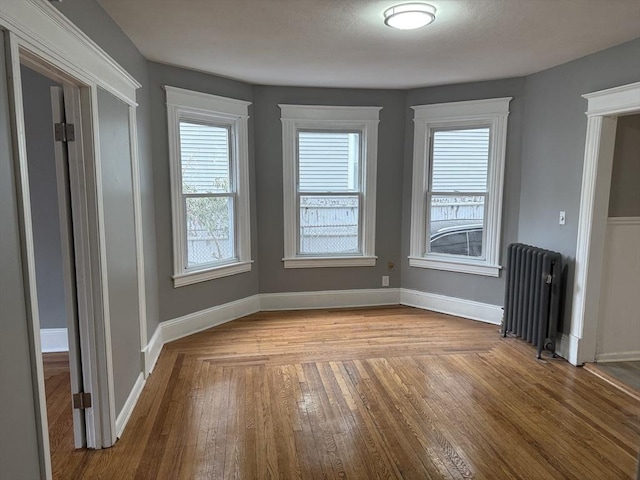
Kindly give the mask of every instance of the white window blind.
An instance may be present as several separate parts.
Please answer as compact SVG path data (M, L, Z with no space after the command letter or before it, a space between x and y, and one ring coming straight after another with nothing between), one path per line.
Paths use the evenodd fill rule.
M432 176L432 192L487 192L487 178L489 147L489 128L475 128L473 129L451 130L443 130L435 131L433 135Z
M182 170L182 178L184 193L208 193L222 191L227 191L230 183L230 137L229 127L206 125L180 121L180 143Z
M298 154L299 190L304 191L351 191L356 189L358 161L357 151L359 135L355 133L333 132L307 132L301 131L298 135Z

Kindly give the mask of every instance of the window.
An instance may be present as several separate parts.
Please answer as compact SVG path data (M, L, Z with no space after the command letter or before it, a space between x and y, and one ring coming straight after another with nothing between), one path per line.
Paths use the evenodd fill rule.
M174 286L176 287L251 270L248 170L248 148L247 127L249 103L242 101L166 86L171 174L174 263Z
M493 276L499 276L499 256L504 166L508 109L511 97L485 100L418 106L412 107L415 112L411 232L409 266Z
M283 174L285 254L283 261L285 268L360 266L374 266L376 262L375 251L375 204L377 145L377 130L380 107L348 107L280 105L283 125Z

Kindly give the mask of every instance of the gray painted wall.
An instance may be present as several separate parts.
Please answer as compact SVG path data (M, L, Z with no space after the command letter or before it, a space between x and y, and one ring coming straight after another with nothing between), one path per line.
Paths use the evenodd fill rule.
M609 206L609 217L625 217L640 216L640 115L621 116L618 120L617 125Z
M256 167L258 210L258 227L260 270L260 293L374 288L380 288L382 275L390 275L390 287L400 287L400 224L402 201L402 154L404 138L404 106L405 92L388 90L328 89L256 86L254 92ZM285 269L282 262L284 229L283 216L283 195L282 132L279 107L280 103L291 104L353 106L381 106L378 138L376 232L376 253L378 259L376 267ZM389 260L396 265L394 271L388 273L387 266Z
M633 41L599 52L527 77L525 92L526 108L524 118L519 227L518 241L558 251L564 255L569 264L568 285L573 285L573 263L575 259L577 232L587 118L585 114L588 102L580 95L608 88L640 81L640 38ZM563 331L568 333L572 293L569 286L566 299ZM566 211L566 225L560 226L557 221L560 210Z
M101 166L106 247L107 279L113 357L113 371L116 413L120 412L141 370L140 357L140 339L134 215L133 190L131 175L131 165L128 105L103 90L98 89L98 106Z
M152 336L159 322L158 301L155 213L154 196L154 163L151 150L150 109L147 61L120 28L95 0L67 0L51 3L81 29L135 78L142 86L137 92L137 118L139 149L142 208L142 224L144 245L147 327L148 339Z
M21 72L27 144L32 221L33 225L40 326L42 328L66 328L66 316L62 253L58 204L58 199L52 118L50 87L59 84L25 67L21 67Z
M2 327L0 338L0 479L40 479L35 408L27 325L26 303L23 279L16 193L14 180L15 176L10 128L5 59L4 39L0 32L0 323Z
M253 102L252 87L245 83L150 62L149 67L149 87L151 106L151 124L153 143L157 243L158 257L158 284L160 315L161 321L172 319L180 316L253 295L258 293L258 249L256 229L256 177L253 142L255 121L251 117L249 121L249 160L252 258L255 262L249 272L177 288L173 288L173 250L171 216L170 176L168 146L166 98L163 86L166 85ZM249 114L253 116L254 108L250 107Z
M409 254L411 207L411 185L413 162L413 142L414 138L413 113L410 106L450 102L476 100L512 96L508 121L503 206L501 245L501 265L504 265L504 254L509 243L517 240L521 160L522 118L525 107L524 94L525 78L515 78L495 81L416 89L408 91L404 116L405 131L402 223L402 287L410 289L462 298L502 306L504 293L504 274L498 278L428 269L409 267L407 258Z

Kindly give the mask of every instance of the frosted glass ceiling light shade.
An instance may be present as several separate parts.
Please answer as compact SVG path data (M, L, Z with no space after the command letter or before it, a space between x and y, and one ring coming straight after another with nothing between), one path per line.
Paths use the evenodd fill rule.
M436 8L432 5L425 3L416 3L409 3L401 4L388 8L384 13L385 20L384 21L386 25L395 28L405 30L416 29L432 23L435 19Z

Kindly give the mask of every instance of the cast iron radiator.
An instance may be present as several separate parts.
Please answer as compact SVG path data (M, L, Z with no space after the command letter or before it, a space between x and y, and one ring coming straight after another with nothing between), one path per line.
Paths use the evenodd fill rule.
M508 245L507 258L504 315L502 334L506 337L507 333L512 333L537 347L537 359L541 358L542 349L550 350L554 356L557 330L560 310L562 276L562 256L558 253L519 243Z

